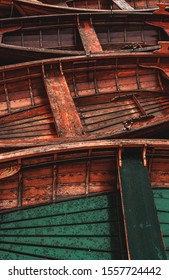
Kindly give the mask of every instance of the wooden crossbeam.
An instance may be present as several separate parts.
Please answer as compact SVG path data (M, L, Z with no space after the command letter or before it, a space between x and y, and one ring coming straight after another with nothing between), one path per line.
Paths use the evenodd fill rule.
M113 2L122 10L134 10L134 8L128 4L125 0L112 0L112 2Z
M86 52L86 53L95 52L101 52L103 51L96 33L92 25L87 21L81 21L79 25L78 23L78 28L79 32L84 48Z
M58 70L48 70L46 74L43 75L44 82L46 90L49 100L54 119L54 120L58 135L61 137L66 137L81 136L83 133L83 129L79 116L72 98L65 78L63 74Z

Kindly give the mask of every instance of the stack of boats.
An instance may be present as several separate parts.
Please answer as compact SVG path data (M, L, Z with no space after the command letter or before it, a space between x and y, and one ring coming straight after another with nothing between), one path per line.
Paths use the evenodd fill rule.
M136 259L169 259L169 139L159 139L162 132L169 130L169 0L94 0L0 0L0 186L0 259L81 259Z

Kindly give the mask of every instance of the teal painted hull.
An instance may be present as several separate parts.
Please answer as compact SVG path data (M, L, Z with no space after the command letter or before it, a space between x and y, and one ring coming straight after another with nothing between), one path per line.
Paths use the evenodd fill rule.
M90 260L95 259L123 259L127 258L122 216L120 202L120 198L118 193L114 193L88 197L66 201L55 204L17 211L5 214L1 214L0 219L0 259L56 259L81 260L86 259Z
M169 189L154 189L153 191L155 204L156 206L158 217L159 220L162 233L165 247L167 256L167 259L169 259Z

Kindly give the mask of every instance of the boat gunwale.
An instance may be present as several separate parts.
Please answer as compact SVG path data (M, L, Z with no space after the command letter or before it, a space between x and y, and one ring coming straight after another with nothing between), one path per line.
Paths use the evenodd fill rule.
M164 148L169 149L169 140L164 139L160 140L148 139L115 139L111 140L94 140L88 141L70 142L65 143L64 139L58 144L54 144L43 146L27 148L24 149L7 152L2 152L0 155L0 163L5 162L6 162L18 159L27 158L34 156L36 156L55 153L58 152L78 151L82 151L88 149L120 148L129 147L127 148L131 147L135 148L138 147L142 147L142 148L146 146L147 148L151 147L158 148Z
M168 54L164 53L155 53L157 52L151 53L145 53L141 52L131 53L124 53L118 52L114 53L107 51L106 52L100 53L93 53L80 56L67 57L55 58L39 60L32 61L20 63L11 64L11 65L0 66L0 72L11 70L21 69L25 67L29 67L40 66L44 67L44 66L52 64L57 64L61 65L63 63L70 62L79 61L86 62L90 62L90 60L98 59L99 60L106 58L108 59L110 58L114 59L127 58L148 58L155 58L157 59L162 57L163 58L167 57L168 59Z

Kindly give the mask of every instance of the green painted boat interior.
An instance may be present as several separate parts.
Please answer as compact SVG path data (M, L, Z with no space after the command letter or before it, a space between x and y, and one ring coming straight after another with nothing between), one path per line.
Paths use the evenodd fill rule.
M169 189L153 189L154 199L157 211L158 217L159 220L162 233L165 247L166 249L167 259L169 259Z
M141 149L136 149L131 151L130 149L126 149L123 154L122 161L122 167L120 168L121 188L122 200L124 211L126 229L128 240L127 240L129 251L129 258L133 260L162 260L167 258L159 223L157 213L154 202L153 193L151 188L149 176L147 167L144 168L141 153Z
M83 197L76 199L62 201L52 204L26 209L21 209L16 211L5 213L1 213L0 218L0 259L33 259L64 259L68 260L85 259L102 259L106 260L111 259L127 259L127 256L120 197L119 192L113 192L100 195Z

